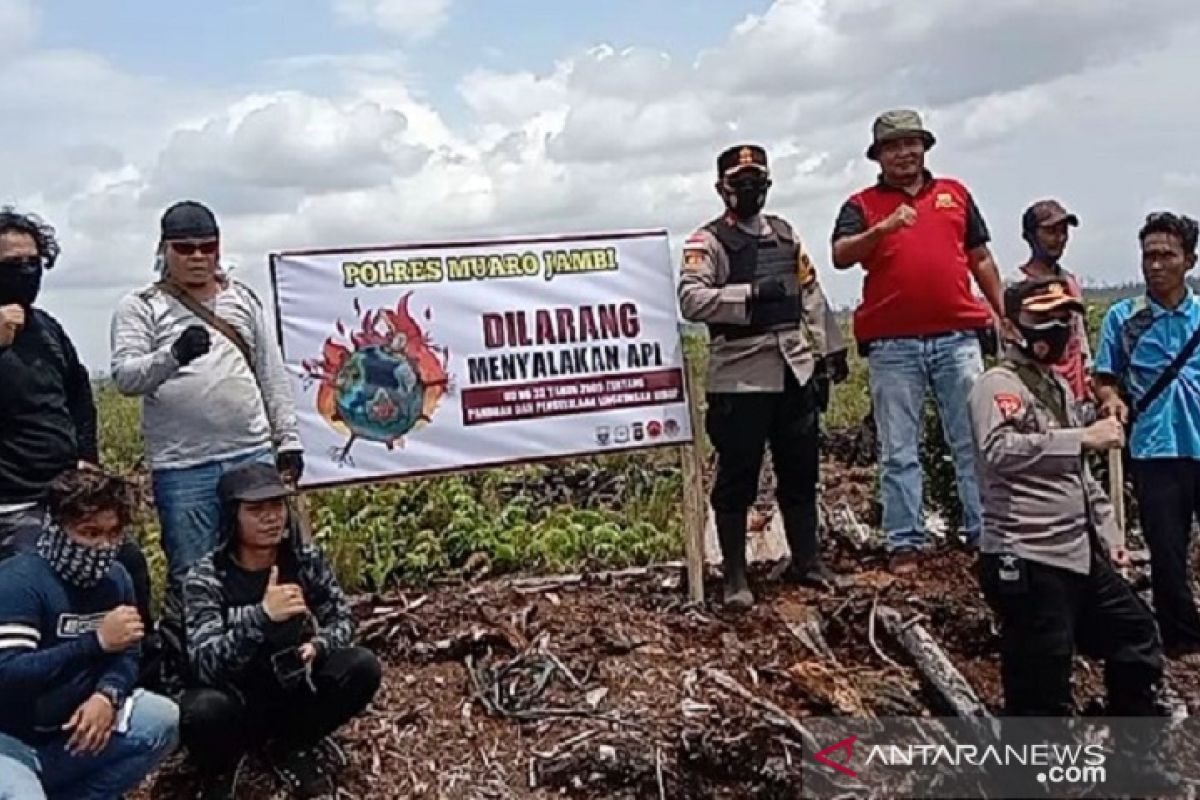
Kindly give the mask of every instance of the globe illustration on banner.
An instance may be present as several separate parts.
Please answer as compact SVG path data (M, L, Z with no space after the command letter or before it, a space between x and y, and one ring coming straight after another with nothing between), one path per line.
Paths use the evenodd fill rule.
M303 361L306 381L317 383L316 408L329 425L349 438L344 447L335 448L333 455L339 465L353 464L350 451L358 440L382 443L390 449L404 445L405 437L430 422L449 385L447 370L448 352L433 345L425 332L409 312L410 293L403 296L395 307L362 312L356 300L355 309L360 315L359 330L348 332L341 322L337 323L338 336L326 339L321 358Z
M354 434L362 438L380 441L405 434L412 430L420 418L424 403L424 387L411 362L399 354L385 351L381 346L371 346L352 353L335 377L335 404L339 417Z

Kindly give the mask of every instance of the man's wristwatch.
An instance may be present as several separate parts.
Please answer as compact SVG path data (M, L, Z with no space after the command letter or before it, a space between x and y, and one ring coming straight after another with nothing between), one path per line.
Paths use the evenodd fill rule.
M108 686L104 686L97 689L95 693L105 698L112 706L114 713L119 713L124 703L125 698L123 693L115 687Z

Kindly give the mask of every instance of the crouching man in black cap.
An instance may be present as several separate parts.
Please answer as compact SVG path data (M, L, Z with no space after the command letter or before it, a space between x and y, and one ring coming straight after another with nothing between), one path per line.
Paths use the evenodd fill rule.
M370 651L351 646L353 623L349 606L323 554L303 540L284 500L289 493L274 466L251 462L231 470L220 479L221 540L216 551L195 564L183 584L183 608L171 602L163 614L163 639L169 646L165 684L180 695L181 740L204 777L204 798L233 798L238 765L248 748L263 745L276 774L297 797L314 797L330 791L327 736L366 708L381 684L381 666Z
M143 430L172 587L216 545L218 516L217 483L223 473L242 462L276 463L289 482L298 481L304 469L293 398L278 346L259 298L249 287L219 269L220 235L215 215L203 205L189 201L174 204L162 217L157 266L161 278L149 288L131 293L117 306L112 323L112 376L121 392L143 397Z
M748 609L754 600L746 579L746 514L756 497L764 448L769 442L777 479L776 493L792 558L787 577L795 581L829 587L836 581L821 561L818 550L816 494L819 480L818 430L825 376L838 383L848 376L844 341L818 281L814 264L791 226L779 217L761 214L771 184L765 150L752 144L730 148L719 156L717 190L726 205L726 212L694 233L684 244L683 270L678 292L684 318L707 324L710 335L706 429L719 457L711 498L724 562L724 602L733 609Z

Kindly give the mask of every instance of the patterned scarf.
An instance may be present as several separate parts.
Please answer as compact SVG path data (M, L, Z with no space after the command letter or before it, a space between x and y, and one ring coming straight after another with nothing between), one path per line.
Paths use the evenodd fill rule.
M90 588L98 584L108 573L116 559L118 548L116 544L95 546L84 545L74 541L57 523L49 523L38 542L38 552L64 581L80 588Z

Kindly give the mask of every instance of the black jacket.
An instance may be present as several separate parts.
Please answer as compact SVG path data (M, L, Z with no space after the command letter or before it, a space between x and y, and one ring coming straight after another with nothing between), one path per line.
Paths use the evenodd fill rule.
M215 550L191 567L180 592L168 591L164 604L159 629L163 652L157 689L173 697L187 688L206 686L239 691L248 687L248 680L267 669L271 648L277 644L279 636L295 636L294 646L310 639L319 646L321 656L351 646L355 626L350 606L320 548L304 543L295 518L290 519L288 535L280 548L278 563L281 582L298 583L313 617L307 623L298 618L280 625L269 620L261 603L236 608L230 600L226 587L234 546L232 540L236 519L236 503L222 509L219 543ZM308 629L315 622L316 631Z
M59 323L45 312L35 308L10 346L0 348L0 504L12 504L42 500L49 482L64 470L72 468L81 460L99 463L96 430L96 413L88 371L80 362L74 347Z

